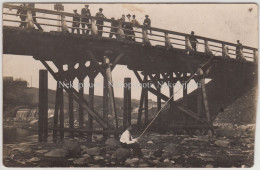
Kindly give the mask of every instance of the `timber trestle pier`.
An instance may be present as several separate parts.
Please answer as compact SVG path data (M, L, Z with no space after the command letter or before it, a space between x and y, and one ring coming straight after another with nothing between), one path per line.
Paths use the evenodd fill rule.
M29 55L42 62L47 70L40 70L39 99L39 141L46 141L49 128L53 130L53 141L62 140L66 130L73 138L77 133L81 138L85 132L90 142L93 134L101 134L105 137L111 134L117 135L125 128L131 124L131 89L125 87L124 95L123 127L119 126L113 87L112 71L118 65L124 65L132 70L141 84L150 83L155 87L143 87L141 93L137 125L147 125L150 120L148 105L148 94L157 95L157 110L162 109L162 101L167 101L172 96L170 103L171 114L159 115L156 125L160 126L161 122L167 122L166 128L181 128L185 127L196 128L207 128L211 126L218 113L252 88L257 85L258 49L243 45L243 50L236 51L237 44L199 36L195 36L198 41L197 52L192 49L188 34L151 27L152 34L148 33L147 28L141 25L133 30L135 35L124 35L125 29L120 26L116 27L117 32L112 32L116 35L113 39L108 37L112 28L110 19L103 19L105 25L96 25L96 20L100 18L91 17L89 26L83 30L90 30L91 34L72 34L71 31L74 14L30 7L23 7L4 3L3 9L13 9L3 13L3 54ZM70 82L77 79L79 83L84 84L84 80L88 76L90 85L95 83L95 77L100 73L103 77L103 113L98 113L94 108L94 87L89 88L89 98L84 98L84 88L77 89L67 86L59 87L59 82ZM53 126L48 127L48 84L47 72L49 72L57 82L55 109ZM173 98L175 93L173 86L169 86L169 95L162 94L160 85L166 83L175 84L179 82L188 88L188 81L195 81L198 85L197 89L188 94L188 89L183 87L183 97L177 101ZM68 94L69 106L68 113L69 127L64 127L64 91ZM79 105L78 114L79 125L76 129L74 122L74 101ZM19 9L26 10L26 21L21 21L14 12ZM35 29L33 18L37 18L38 24L43 25L43 31ZM103 26L103 36L98 36L97 26ZM126 40L125 36L135 36L135 41ZM95 120L101 127L96 130L93 125ZM22 22L26 23L25 29L17 26ZM125 83L131 85L131 79L125 78ZM36 16L32 16L32 11L36 12ZM109 119L109 115L113 115L113 120ZM205 79L212 80L206 84ZM86 123L85 116L89 116ZM207 63L204 67L200 66ZM240 58L236 59L238 54Z

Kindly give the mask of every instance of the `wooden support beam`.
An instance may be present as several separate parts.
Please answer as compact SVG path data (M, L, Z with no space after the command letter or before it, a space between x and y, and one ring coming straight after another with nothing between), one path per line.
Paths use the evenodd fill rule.
M187 105L188 100L187 102L187 96L188 82L184 81L182 83L183 89L183 93L182 104L183 108L187 108L186 109L188 108L188 103ZM186 124L187 119L184 115L183 120ZM187 73L183 73L183 77L186 78L187 77Z
M197 112L202 118L202 103L203 105L202 96L201 81L202 80L200 80L198 81L197 82Z
M141 120L143 109L144 99L145 91L143 87L142 88L141 94L139 107L138 112L138 117L137 124L140 125L141 125Z
M82 105L82 100L80 100L79 103L79 128L83 128L84 124L84 111ZM84 78L82 77L78 79L79 81L80 86L79 87L79 94L83 99L84 95ZM81 132L79 135L80 139L81 137L82 139L83 135Z
M77 102L78 104L81 99L83 103L83 106L82 106L84 110L93 116L96 121L103 127L108 128L112 128L113 130L113 128L110 124L109 126L109 122L104 122L100 115L94 110L93 112L89 107L89 102L85 99L79 96L78 92L73 88L69 88L66 86L64 86L64 88L66 92L73 91L73 97L76 102ZM59 80L57 75L50 67L46 62L47 61L40 60L42 63L51 74L57 82ZM65 80L64 80L65 82L67 81Z
M108 122L108 114L109 110L108 106L109 108L108 101L108 83L106 75L104 75L103 82L103 87L104 85L103 90L103 120L106 122ZM106 139L107 139L107 134L103 134L103 138ZM104 128L103 128L104 131L108 129Z
M124 81L124 104L123 121L123 128L125 129L131 125L131 78L125 78Z
M211 123L211 116L209 110L207 96L206 92L205 79L203 79L205 78L201 79L201 85L202 93L203 101L205 109L205 111L208 123L212 124ZM200 73L202 70L201 68Z
M60 122L60 126L58 127L63 128L64 128L64 98L63 87L61 87L57 90L59 90L59 95L60 111L60 117L59 115ZM60 135L60 140L63 141L64 137L64 131L59 131Z
M172 112L173 110L173 106L172 102L174 102L174 87L173 83L174 85L173 78L173 73L168 73L168 75L170 78L169 83L168 81L169 87L169 96L172 97L171 101L170 102L170 106Z
M94 79L93 75L90 75L89 78L89 85L90 83L89 90L89 106L92 111L94 110ZM93 130L93 116L90 114L88 114L88 128L89 130ZM88 138L88 142L92 142L92 133L88 133L87 140Z
M38 134L38 138L39 142L47 142L48 132L48 74L47 70L40 70L39 73L39 119Z
M148 87L146 88L144 88L144 103L145 117L145 124L148 124L149 122L149 120L148 113L149 115L148 110ZM148 78L148 77L145 73L144 78L144 83L146 83Z
M55 105L54 118L52 119L54 119L53 123L54 121L53 126L54 130L53 131L53 142L56 143L57 141L57 131L58 130L54 129L58 127L58 113L60 108L60 104L59 99L60 98L59 93L59 82L57 82L56 93Z
M69 112L69 126L70 128L74 128L74 111L73 96L73 92L71 90L68 92L68 96ZM74 78L76 78L72 75L73 73L73 65L69 64L68 67L69 75L68 73L68 78L69 82L73 83ZM71 139L72 138L74 138L74 135L72 131L70 134Z
M81 129L77 129L73 128L75 129L65 128L55 128L56 130L61 131L64 133L65 131L68 132L72 132L77 133L75 132L82 133L86 133L101 134L107 134L105 135L112 134L122 134L123 131L109 130L97 130ZM50 128L50 130L54 130L54 128Z
M104 56L104 65L106 65L106 76L108 81L108 85L109 99L112 114L115 116L116 130L118 130L118 121L116 109L114 97L113 83L112 79L112 75L111 71L110 62L109 58L106 56Z

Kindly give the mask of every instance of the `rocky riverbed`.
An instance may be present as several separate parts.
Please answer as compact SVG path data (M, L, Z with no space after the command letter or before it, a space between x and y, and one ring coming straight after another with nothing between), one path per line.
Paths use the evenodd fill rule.
M56 143L49 142L45 143L40 143L35 141L11 144L4 144L3 149L3 161L5 166L10 167L249 167L253 166L254 152L254 140L255 124L244 125L218 124L213 135L210 134L206 135L198 131L191 135L179 135L168 132L164 134L154 133L149 132L139 141L144 155L144 159L139 159L132 156L129 150L121 149L116 139L110 138L105 141L97 135L92 143L87 143L85 139L66 139L62 142Z

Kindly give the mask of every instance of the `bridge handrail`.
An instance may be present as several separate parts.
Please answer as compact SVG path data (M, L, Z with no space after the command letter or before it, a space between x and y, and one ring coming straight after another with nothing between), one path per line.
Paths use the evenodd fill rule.
M193 50L190 46L190 42L189 38L190 34L183 33L164 29L153 27L148 28L142 25L138 25L138 28L142 28L142 33L141 31L131 30L123 28L120 29L125 30L143 34L143 41L149 43L150 41L165 42L165 45L172 46L172 44L180 45L182 46L183 45L178 43L172 42L169 41L171 40L176 40L183 41L185 42L184 47L185 45L187 50ZM205 47L205 52L215 51L217 52L221 52L214 49L210 49L210 47L222 48L222 54L225 55L231 54L234 55L234 54L227 52L225 54L225 49L227 45L234 47L237 47L237 44L232 43L220 40L209 38L201 36L195 35L194 37L200 40L204 40L204 43L198 42L198 44L203 44ZM2 8L20 9L24 9L28 11L33 11L39 13L51 14L56 15L72 17L76 16L72 13L57 11L50 10L24 6L20 6L4 3ZM243 57L243 53L252 54L253 54L253 57L251 57L255 62L257 61L257 55L258 49L256 48L251 47L247 46L243 46L244 49L252 50L253 52L252 53L248 52L243 52L242 50L238 51ZM164 41L150 38L149 39L147 35L160 37L165 39ZM157 32L163 33L165 35L152 34L148 34L148 30L151 30ZM71 21L65 20L64 18L59 20L53 18L49 18L51 20L55 20L63 22L73 22ZM174 37L169 37L168 34L173 35L182 36L186 39L182 39ZM104 18L102 18L103 21L111 23L115 21L110 19ZM207 43L209 42L218 43L222 44L222 47L210 44ZM90 16L89 19L96 20L101 19L99 18L94 16ZM33 18L36 18L49 19L45 17L41 17L33 16ZM39 23L40 24L52 26L56 26L56 25ZM128 22L123 22L122 24L126 25L131 24ZM112 26L107 26L103 25L104 27L113 28ZM84 29L80 27L80 30L88 30L88 28ZM81 15L78 16L81 18L86 18ZM130 37L133 35L129 35L124 33L124 34ZM231 51L237 51L232 49L227 49ZM73 28L75 27L71 27L65 26L68 28ZM105 31L101 31L104 32L108 33L110 32ZM86 23L90 25L91 25L91 21L90 23ZM119 29L121 27L115 27ZM57 26L58 27L62 27L58 25ZM135 36L137 38L141 38L139 37ZM250 57L245 56L245 57L250 58Z

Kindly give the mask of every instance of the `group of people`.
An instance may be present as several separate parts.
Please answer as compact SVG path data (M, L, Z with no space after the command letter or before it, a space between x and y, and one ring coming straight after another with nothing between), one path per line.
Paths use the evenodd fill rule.
M136 16L128 14L129 15L122 15L122 17L116 21L114 17L111 18L111 28L109 38L112 38L114 34L117 38L118 35L117 30L118 32L118 28L122 28L124 31L125 39L135 41L135 38L134 27L137 27L141 24L136 20ZM81 16L78 14L76 9L75 8L74 13L72 27L72 32L73 34L76 29L78 34L80 34L80 30L79 28L81 22L82 30L82 34L89 34L89 33L91 29L91 13L89 7L89 5L85 5L85 6L81 11ZM103 13L103 9L99 7L99 12L95 14L98 34L100 36L102 36L103 31L104 19L107 19L106 18ZM151 20L150 20L148 15L144 16L146 17L143 23L143 24L148 30L151 26Z

